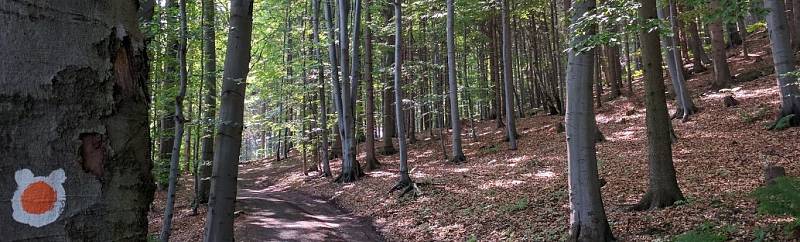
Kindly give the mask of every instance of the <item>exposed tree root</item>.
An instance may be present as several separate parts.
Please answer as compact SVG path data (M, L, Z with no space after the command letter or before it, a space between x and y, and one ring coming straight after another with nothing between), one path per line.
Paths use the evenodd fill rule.
M368 170L370 171L379 169L381 166L381 164L376 158L372 157L368 157L366 161L366 170Z
M688 122L689 120L689 116L690 116L697 113L698 112L698 108L693 106L691 111L690 109L689 112L685 112L683 108L682 107L678 107L675 112L671 117L671 119L676 119L680 118L682 123Z
M676 201L684 200L683 196L679 193L663 194L657 194L652 191L648 191L642 199L636 204L631 207L630 210L635 211L654 210L667 207L674 205Z
M455 155L455 156L450 159L449 158L449 162L456 164L460 164L465 162L466 161L466 157L462 154Z
M363 170L362 170L358 161L354 160L353 168L348 171L344 171L333 181L336 183L348 183L357 181L359 178L364 176L365 174Z
M394 191L398 191L402 190L401 194L397 198L401 198L410 193L411 197L417 197L422 195L422 191L418 188L417 184L412 181L406 174L405 176L401 176L401 180L394 186L392 187L388 193L393 193Z

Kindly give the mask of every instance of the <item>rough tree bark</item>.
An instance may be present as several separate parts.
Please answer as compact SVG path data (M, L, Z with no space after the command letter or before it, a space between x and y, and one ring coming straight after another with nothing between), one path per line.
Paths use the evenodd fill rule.
M792 75L786 75L787 73L795 71L794 62L793 50L789 42L789 30L787 24L786 16L784 10L784 4L782 0L765 0L765 6L769 11L767 18L771 43L771 47L773 54L773 59L778 86L781 96L781 104L779 118L792 114L795 115L791 123L795 126L800 125L800 92L797 77Z
M461 124L458 106L457 87L456 74L454 32L454 0L447 0L447 18L446 22L447 48L447 58L449 91L450 107L450 116L452 132L452 156L450 161L454 163L459 163L466 160L461 145Z
M204 236L205 242L233 241L233 223L237 185L238 168L243 126L244 102L246 82L250 58L253 14L253 0L231 0L230 5L230 23L222 83L220 110L215 139L214 161L211 184L211 189Z
M384 74L384 87L382 91L382 106L383 111L382 118L382 133L383 139L381 151L381 155L391 155L397 152L393 145L392 137L400 137L396 133L395 117L393 103L395 98L392 89L392 80L388 74ZM390 5L386 5L386 8L383 9L383 16L387 25L390 24L393 14L393 10ZM391 51L385 51L384 62L384 68L390 68L393 64L393 52ZM392 43L392 36L386 36L386 44L390 46Z
M0 25L9 27L0 28L0 106L0 168L4 175L0 180L0 197L5 202L0 208L0 232L2 240L17 241L144 241L147 237L147 214L154 190L150 156L148 68L144 36L137 26L137 1L95 1L78 0L38 2L5 1L0 6ZM25 204L37 203L24 196L11 196L16 192L27 192L38 181L44 181L51 189L51 205L47 210L30 212Z
M577 52L570 48L568 52L568 62L566 74L567 97L565 118L568 156L570 216L569 241L615 241L605 214L600 188L596 155L595 136L594 138L595 120L592 99L592 88L595 65L594 49L583 52ZM574 23L585 13L594 8L596 4L594 0L575 0L571 19ZM578 34L571 39L570 45L575 46L584 41L594 33L591 29L583 34ZM577 30L570 28L570 33L576 33Z
M678 186L671 151L671 127L667 110L664 83L662 77L661 57L658 31L654 31L644 28L639 30L642 47L642 53L645 87L646 120L648 144L648 154L650 178L649 187L647 192L639 203L635 205L634 209L639 210L663 208L683 199L683 196ZM639 16L642 21L657 21L656 0L644 0L639 10Z

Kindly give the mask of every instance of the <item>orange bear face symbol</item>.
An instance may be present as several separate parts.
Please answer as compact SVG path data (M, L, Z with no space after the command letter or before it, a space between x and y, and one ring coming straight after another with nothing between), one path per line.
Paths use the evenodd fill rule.
M57 220L64 208L66 198L63 184L66 179L63 169L58 169L51 172L49 176L34 177L33 173L28 169L23 169L15 172L15 179L17 183L17 188L12 199L12 204L13 212L12 217L18 222L30 225L37 228L51 223Z

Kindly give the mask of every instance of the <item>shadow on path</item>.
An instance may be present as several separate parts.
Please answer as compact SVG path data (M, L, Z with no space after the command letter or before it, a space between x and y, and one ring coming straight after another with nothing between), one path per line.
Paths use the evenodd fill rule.
M237 211L241 211L236 220L236 227L235 231L236 241L385 241L376 229L369 218L358 217L338 207L334 204L324 199L311 196L295 190L273 186L266 180L267 172L265 168L250 168L240 167L239 188L237 198Z

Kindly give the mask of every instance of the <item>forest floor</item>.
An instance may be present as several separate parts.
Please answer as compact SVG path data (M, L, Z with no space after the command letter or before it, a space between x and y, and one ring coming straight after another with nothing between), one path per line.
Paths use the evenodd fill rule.
M565 120L563 116L538 115L518 119L519 149L512 152L504 140L504 129L498 129L492 120L477 122L475 128L464 122L464 151L468 161L457 166L444 159L438 132L417 134L418 142L408 145L412 179L421 185L422 196L415 198L397 198L395 194L386 194L398 179L398 154L378 157L383 166L356 182L347 184L332 183L332 178L322 178L315 174L303 175L300 156L281 161L266 160L252 161L242 165L243 179L256 179L240 187L240 205L244 215L237 217L237 230L256 224L270 230L272 223L253 223L250 215L266 214L275 209L265 207L263 212L248 210L247 193L260 197L267 193L290 192L287 196L277 194L273 196L295 205L310 202L305 199L292 203L297 194L310 194L314 203L335 203L345 211L352 211L350 218L368 217L388 241L462 241L473 238L484 241L514 240L553 241L566 239L569 217L567 182L566 141L563 134L555 131L556 125ZM783 226L793 221L790 217L759 214L751 191L764 184L763 169L767 162L785 167L789 176L800 176L800 127L781 131L769 131L764 128L774 121L774 112L778 110L779 98L774 74L763 76L752 81L734 83L730 89L712 91L708 86L713 70L693 75L687 82L700 112L685 122L674 120L673 125L679 140L673 146L673 156L679 185L686 199L674 206L659 210L632 212L628 208L639 200L648 186L647 146L641 83L636 81L636 95L605 102L596 112L598 125L608 141L598 143L599 173L608 182L602 189L603 200L614 235L622 241L642 241L667 240L698 227L709 228L735 241L752 241L761 236L767 241L798 240L785 232ZM737 54L739 49L730 50L728 59L733 75L772 65L767 36L763 31L749 36L750 61ZM177 200L176 241L200 240L204 216L189 216L188 203L192 183L187 181ZM157 233L163 206L164 192L158 192L151 218L151 233ZM731 94L741 103L734 107L724 108L722 98ZM339 172L340 162L331 161L334 174ZM469 136L472 127L478 135L476 140ZM363 161L364 155L362 151L358 158Z

